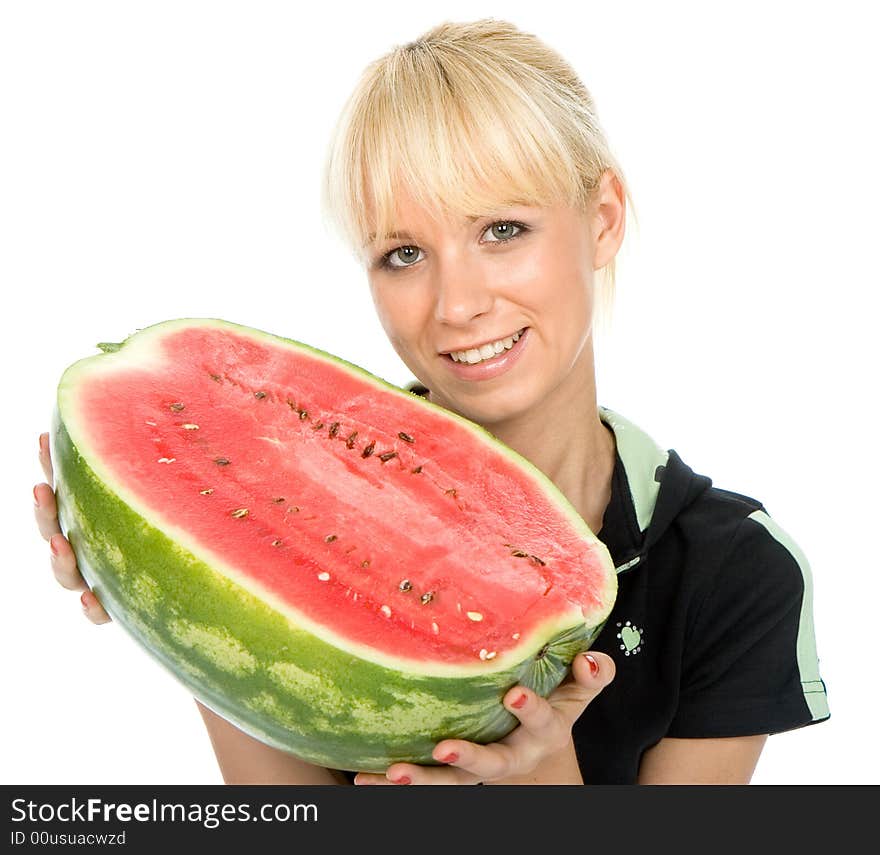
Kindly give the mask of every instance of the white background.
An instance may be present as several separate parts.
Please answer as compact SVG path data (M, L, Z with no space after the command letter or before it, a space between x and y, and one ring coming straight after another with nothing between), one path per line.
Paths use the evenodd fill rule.
M363 273L320 219L318 181L330 130L365 64L441 21L500 16L541 37L570 61L595 97L603 126L630 182L640 222L630 223L620 258L617 304L611 331L597 351L599 402L628 417L718 486L755 496L800 545L812 564L820 670L828 688L832 720L769 739L754 783L876 783L878 532L877 395L877 164L875 31L863 3L481 2L333 4L177 2L4 3L0 15L0 265L6 333L0 339L4 367L2 521L5 577L2 628L3 783L220 783L213 753L191 697L115 624L95 628L82 617L76 594L60 589L49 570L49 550L33 523L31 488L43 478L37 459L37 433L48 429L55 386L66 365L153 322L187 315L225 318L309 342L345 357L398 384L410 379L375 319Z

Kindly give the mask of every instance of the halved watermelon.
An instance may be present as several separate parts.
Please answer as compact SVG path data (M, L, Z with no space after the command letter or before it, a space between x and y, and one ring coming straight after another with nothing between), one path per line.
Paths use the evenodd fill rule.
M216 319L182 319L155 324L69 367L60 381L51 435L61 527L74 548L81 570L108 612L204 703L252 736L317 764L342 769L380 771L399 759L431 764L430 750L443 737L495 742L517 724L499 701L518 682L546 695L562 681L576 652L586 649L604 625L616 597L616 577L608 551L545 475L475 424L343 361L290 339Z

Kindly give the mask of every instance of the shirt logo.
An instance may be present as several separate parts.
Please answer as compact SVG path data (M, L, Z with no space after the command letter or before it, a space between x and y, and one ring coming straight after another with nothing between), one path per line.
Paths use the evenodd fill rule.
M629 620L624 624L617 622L617 627L621 629L617 634L617 638L621 640L620 650L624 651L624 656L636 655L641 651L644 641L644 631L633 624Z

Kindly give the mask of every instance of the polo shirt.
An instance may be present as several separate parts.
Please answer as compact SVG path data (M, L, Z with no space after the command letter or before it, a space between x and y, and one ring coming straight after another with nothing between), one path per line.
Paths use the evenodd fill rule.
M714 486L708 476L695 473L673 449L663 450L643 429L611 409L598 406L600 419L614 434L617 450L610 499L597 537L607 546L617 572L618 590L613 609L591 647L615 659L615 679L592 701L571 729L584 784L635 784L643 752L665 737L706 738L778 733L827 720L830 716L825 684L819 673L813 621L811 568L802 550L757 499ZM428 390L414 382L408 389L423 396Z
M647 433L619 414L600 405L599 418L614 431L617 448L610 500L598 536L608 548L617 570L618 592L612 612L592 647L615 659L616 677L588 706L571 731L584 783L636 783L642 753L664 737L705 738L778 733L823 721L830 717L825 684L819 672L813 621L811 568L803 551L757 499L714 486L709 477L695 473L674 450L662 450Z

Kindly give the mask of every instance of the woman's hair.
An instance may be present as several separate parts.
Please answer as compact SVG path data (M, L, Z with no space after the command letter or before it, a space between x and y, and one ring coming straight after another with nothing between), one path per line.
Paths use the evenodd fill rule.
M383 236L394 230L394 186L404 186L416 202L439 217L481 216L506 206L567 204L587 212L604 170L615 172L635 213L628 187L598 122L593 99L568 62L536 37L496 18L464 23L443 22L408 44L398 46L368 66L345 105L334 129L323 176L323 207L361 263L366 263L371 231ZM602 269L607 284L597 302L603 323L611 311L615 281L615 259Z

